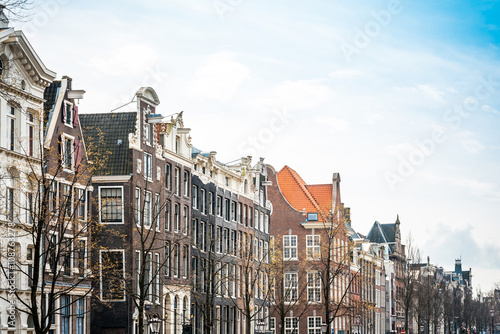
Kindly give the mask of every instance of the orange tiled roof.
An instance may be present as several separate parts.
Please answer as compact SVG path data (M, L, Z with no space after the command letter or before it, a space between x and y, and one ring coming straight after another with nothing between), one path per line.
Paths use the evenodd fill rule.
M288 166L284 166L277 174L277 181L280 191L291 206L299 211L306 210L306 212L314 212L321 213L327 215L331 207L332 197L332 185L327 184L319 185L307 185L301 177L292 169ZM323 220L320 213L319 218L320 221L324 221Z

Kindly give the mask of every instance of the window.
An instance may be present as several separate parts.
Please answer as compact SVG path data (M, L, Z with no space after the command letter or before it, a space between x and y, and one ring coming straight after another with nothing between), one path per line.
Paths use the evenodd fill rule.
M224 219L226 220L230 220L230 201L229 199L225 199L224 202Z
M166 184L166 189L170 190L171 188L171 177L172 179L171 170L172 167L170 163L167 163L165 168L165 172L166 178L165 176Z
M276 330L276 318L274 317L270 317L269 320L269 327L270 331L274 332L272 333L274 334Z
M179 204L176 203L174 207L174 232L179 232L180 230L180 208Z
M111 301L121 301L125 299L124 288L124 250L100 250L100 269L101 299Z
M185 171L184 172L184 196L188 197L189 195L189 172Z
M14 107L10 105L10 112L7 116L8 136L8 141L9 139L8 146L9 150L13 151L15 150L16 130L16 111Z
M206 201L205 195L205 191L204 189L200 189L200 197L199 201L200 207L200 211L205 214L207 214Z
M73 202L72 197L73 199L72 193L72 189L71 185L64 184L63 187L63 199L64 213L66 217L72 217L73 213Z
M168 199L166 202L165 209L165 227L166 231L170 231L171 229L171 203Z
M160 290L160 277L159 273L160 267L160 256L157 252L155 255L155 270L154 274L155 278L155 294L154 292L155 300L159 304L160 296L162 293Z
M135 191L135 221L137 226L140 226L141 222L141 199L140 201L141 195L140 197L141 190L138 188L136 188Z
M188 251L188 246L184 245L186 246L183 246L183 255L182 272L184 278L188 277L187 276L188 268L188 260L189 256Z
M154 215L153 219L154 221L155 229L159 231L160 225L159 221L160 217L160 195L155 193Z
M12 222L14 218L14 189L12 188L7 188L7 192L6 209L7 215L10 222Z
M284 235L283 238L283 256L284 260L297 260L297 236L295 235Z
M70 324L71 314L71 297L68 295L62 295L61 298L61 334L70 334L70 330L71 328Z
M86 212L87 214L86 205L87 201L86 200L86 193L85 189L77 189L77 214L79 219L82 220L86 220Z
M48 191L48 201L49 211L53 212L57 210L57 196L58 184L57 182L53 180L50 184Z
M122 187L100 187L100 210L101 222L106 223L123 223L123 216Z
M307 275L307 300L310 302L321 302L321 277L319 272L315 271L313 272L308 272Z
M194 209L198 209L198 187L195 185L193 185L192 188L192 208Z
M200 223L200 227L199 232L201 235L199 239L199 246L202 251L205 251L205 247L206 231L205 222L201 221Z
M182 231L184 235L187 235L188 226L189 218L189 208L188 206L184 206L183 209L183 222Z
M179 275L179 246L178 244L174 244L173 249L173 270L174 272L173 274L176 279Z
M27 122L27 127L28 145L27 152L29 156L33 156L34 154L34 139L35 135L34 128L34 117L33 113L28 113Z
M145 193L143 214L144 220L144 226L146 227L150 227L152 222L152 216L151 218L152 210L152 196L151 192L146 191Z
M144 153L144 164L145 164L144 168L145 178L151 181L152 180L153 170L153 166L152 155L148 153Z
M63 116L64 120L63 120L65 124L72 127L73 125L73 106L70 102L66 101L64 101L64 112Z
M208 206L209 214L213 214L214 212L214 204L215 206L214 198L214 194L213 192L209 192L208 202Z
M171 272L170 257L170 242L168 241L166 242L165 243L165 276L170 277Z
M28 269L27 271L28 281L28 286L31 287L33 286L33 264L34 250L32 246L31 246L27 248L27 255L26 257Z
M84 331L85 325L85 301L84 297L77 299L76 304L76 334L83 334L86 332Z
M63 268L63 275L71 275L71 265L72 243L72 239L70 238L64 237L61 243L61 255Z
M320 334L322 333L321 328L322 318L320 317L308 317L308 334Z
M296 317L285 317L285 334L298 334L299 332L299 325L298 318Z
M234 202L231 202L231 219L232 221L236 221L236 202L232 201Z
M76 266L78 269L78 275L79 277L83 277L85 276L86 256L86 241L84 240L79 240L77 246L77 255L78 257Z
M217 196L216 203L216 215L218 216L222 216L222 198L221 196Z
M312 259L316 260L320 259L320 235L307 235L306 238L306 254L308 259Z
M295 272L287 272L286 274L285 272L284 283L284 298L285 302L293 302L297 301L298 297L298 274Z
M64 168L69 170L73 170L74 164L74 139L68 136L64 135L62 135L61 140L61 159L63 167Z
M144 281L146 292L145 290L146 295L146 299L150 301L152 300L152 290L153 286L152 277L153 274L152 269L152 263L151 254L147 253L145 257L144 262L144 273L145 283Z
M175 194L178 195L180 194L180 172L179 168L176 167L175 169L174 178Z

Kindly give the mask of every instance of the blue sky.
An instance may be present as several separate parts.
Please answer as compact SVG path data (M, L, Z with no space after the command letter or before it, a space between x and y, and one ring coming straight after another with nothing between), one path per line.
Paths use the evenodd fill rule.
M88 91L79 109L85 112L106 112L130 101L139 86L151 85L161 99L160 112L166 116L183 110L186 126L191 127L194 146L204 150L217 150L219 161L228 162L248 154L265 157L267 162L279 169L286 164L293 168L309 183L329 183L334 172L341 173L343 201L351 208L354 228L366 235L374 221L393 222L399 213L404 235L412 235L424 255L429 255L433 263L452 269L455 258L462 257L464 268L472 267L475 287L490 291L494 282L500 282L500 248L497 241L500 230L500 49L500 4L496 1L343 1L182 0L140 2L48 0L39 3L30 22L12 24L24 31L41 58L50 69L73 78L74 87Z

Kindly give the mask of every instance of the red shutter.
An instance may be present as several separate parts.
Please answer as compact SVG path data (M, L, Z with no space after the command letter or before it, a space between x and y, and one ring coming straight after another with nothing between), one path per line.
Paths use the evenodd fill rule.
M73 125L74 127L78 126L79 122L78 115L78 107L75 105L73 108Z

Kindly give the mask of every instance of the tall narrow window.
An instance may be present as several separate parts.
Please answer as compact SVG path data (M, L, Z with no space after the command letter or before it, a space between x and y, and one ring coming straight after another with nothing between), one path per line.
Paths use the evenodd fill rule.
M184 206L183 209L183 223L182 230L183 234L187 235L188 224L189 220L189 208L188 206Z
M183 278L185 278L187 277L188 269L188 260L189 256L188 251L188 246L184 245L183 248L183 257L182 270Z
M310 302L320 302L321 300L321 277L319 272L315 271L311 272L307 272L307 300Z
M170 252L171 252L170 246L170 242L166 240L165 245L165 268L165 276L170 277L171 271L171 256Z
M76 334L84 334L85 330L85 299L86 298L82 297L76 300Z
M308 259L316 260L320 259L320 235L307 235L306 238L306 254Z
M101 292L101 300L124 300L125 296L124 291L124 250L116 250L104 251L100 251L100 270L101 278L100 276Z
M71 328L70 324L71 314L71 300L69 295L62 295L61 298L61 333L64 334L70 334L70 330Z
M14 107L10 105L10 112L7 116L8 136L9 144L8 142L8 147L11 151L15 151L16 131L16 111Z
M192 188L192 208L197 210L198 208L198 187L195 185L193 185Z
M165 206L165 227L166 231L170 231L171 229L171 204L170 200L167 200Z
M34 154L34 138L35 134L34 129L34 117L33 113L28 113L27 122L28 145L27 152L29 156L33 156Z
M287 272L286 274L285 272L284 283L284 298L285 302L293 302L297 301L298 297L298 274L295 272Z
M14 189L12 188L7 188L6 209L7 215L10 222L12 222L14 218Z
M73 125L73 106L70 102L66 101L65 100L64 112L64 116L63 114L65 124L72 127Z
M137 226L140 226L141 222L141 212L142 208L141 201L141 190L138 188L136 188L135 191L135 222Z
M213 192L209 192L208 201L208 213L210 214L214 214L214 209L215 203L214 198L214 194Z
M70 238L64 237L61 243L61 253L63 269L63 274L66 275L71 275L71 265L72 243L72 239Z
M63 187L63 197L64 213L66 217L72 217L73 215L73 196L72 198L73 193L71 185L64 184Z
M144 220L144 225L145 227L149 227L151 226L152 202L152 197L151 192L146 191L145 193L144 204L144 214L143 212Z
M216 203L216 212L217 216L222 216L222 198L221 196L217 196Z
M173 268L174 274L173 272L174 277L178 277L179 275L179 246L178 244L174 244L173 249Z
M165 172L166 178L165 177L166 183L166 189L170 190L171 188L171 177L172 179L171 171L172 167L170 163L167 163L165 168Z
M122 193L122 188L108 187L100 187L100 208L101 222L108 223L123 223L123 216Z
M285 334L298 334L299 332L299 322L297 317L286 317L285 320Z
M179 204L176 203L174 207L174 232L179 232L180 230L180 208Z
M295 235L284 235L283 238L283 256L284 260L296 260L297 258L297 236Z
M79 277L83 277L85 276L86 258L86 241L84 240L79 240L77 249L78 259L77 267L78 269L78 275Z
M78 212L77 212L79 220L86 220L87 205L86 190L84 189L77 189L77 201Z
M184 196L188 197L189 195L189 173L188 171L184 171Z
M153 167L152 155L148 153L144 153L144 164L145 164L144 168L145 178L152 181Z
M154 217L153 217L155 225L155 229L158 230L160 229L160 195L155 193L154 215Z
M180 195L180 172L179 168L175 167L174 179L175 193L176 195Z
M205 191L204 189L200 189L200 196L199 200L200 210L202 213L207 214L206 205Z

